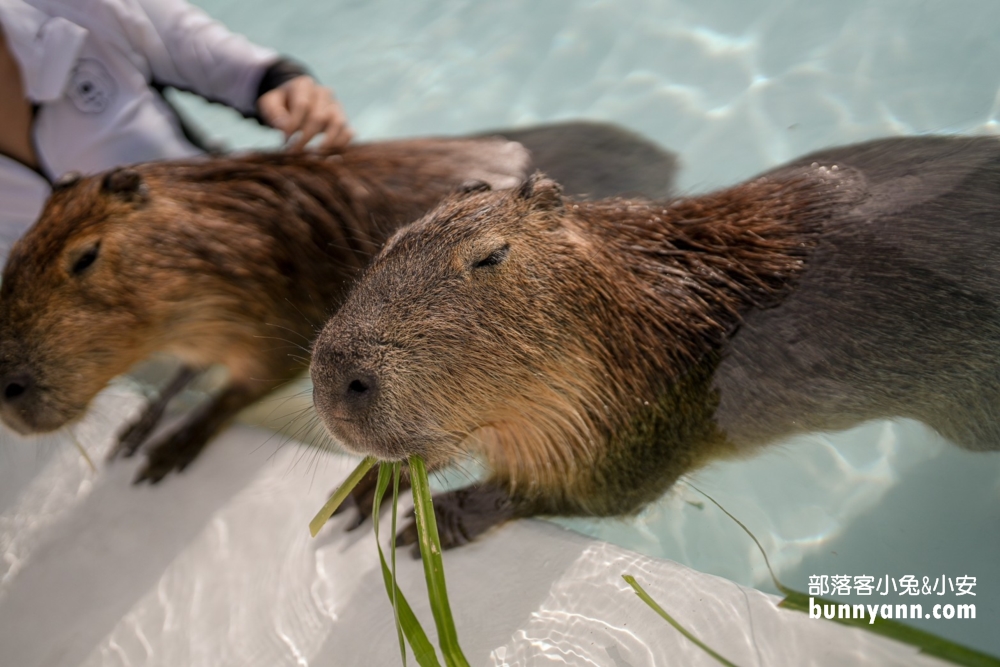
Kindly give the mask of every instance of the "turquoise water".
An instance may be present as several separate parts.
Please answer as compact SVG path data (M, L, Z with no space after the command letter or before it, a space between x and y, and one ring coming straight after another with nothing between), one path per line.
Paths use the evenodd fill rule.
M838 2L721 1L373 2L294 2L203 0L200 4L230 26L307 63L341 98L360 139L466 132L574 118L610 120L640 132L680 154L682 191L695 192L729 184L810 150L889 134L996 132L1000 108L1000 4L993 2L842 1ZM922 627L1000 654L1000 637L994 634L1000 612L1000 455L974 455L956 450L917 423L872 423L843 434L805 436L751 460L714 466L691 479L746 522L762 540L785 583L804 590L810 574L977 576L977 621L923 621ZM686 482L633 521L563 521L576 530L744 583L769 587L761 559L744 535ZM235 148L275 147L280 137L224 109L179 95L180 103L197 121Z
M986 0L953 3L906 0L851 1L707 0L674 3L669 0L446 2L264 2L260 0L203 0L199 3L236 30L303 60L339 94L361 138L461 132L578 117L612 120L641 132L679 153L685 161L681 187L699 190L729 183L815 148L889 134L929 132L989 132L998 121L1000 4ZM200 119L236 146L273 144L273 138L220 109L198 109Z

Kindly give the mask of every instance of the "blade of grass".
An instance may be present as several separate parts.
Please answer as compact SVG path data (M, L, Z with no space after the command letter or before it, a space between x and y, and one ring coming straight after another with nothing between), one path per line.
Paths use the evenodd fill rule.
M404 667L406 663L406 656L401 625L399 619L396 571L396 545L398 504L399 482L401 463L397 461L392 464L393 484L393 490L390 539L390 552L392 595L392 604L396 621ZM376 542L378 537L376 533Z
M392 554L393 566L391 570L387 565L378 535L378 518L380 510L381 500L387 488L390 476L393 476L393 468L399 465L392 466L383 463L380 467L373 506L373 523L376 541L386 592L392 604L396 621L397 632L400 636L400 647L403 664L407 664L403 639L403 634L413 650L416 661L422 667L440 667L435 650L422 627L395 581L395 530L392 536ZM398 498L398 472L397 470L395 489ZM395 523L395 509L394 507L393 528Z
M394 496L392 509L391 554L391 585L387 591L390 597L400 650L402 663L405 667L407 662L405 641L399 614L398 598L396 592L395 540L396 498ZM374 533L382 564L384 567L384 557L382 557L381 543L379 539L379 524L381 500L384 495L390 479L396 466L383 463L379 465L379 471L373 504L372 517Z
M684 636L721 664L730 667L736 667L736 665L717 653L701 641L682 626L657 604L640 585L633 576L626 574L622 577L633 589L640 599L641 599Z
M409 460L410 473L416 521L420 544L420 548L431 607L438 633L440 647L446 663L450 667L468 667L468 662L459 645L456 631L448 600L439 538L425 464L419 456L411 456Z
M1000 659L953 642L933 634L893 620L876 617L873 622L864 619L846 618L824 619L884 636L918 648L920 652L937 657L952 663L972 667L1000 667ZM806 613L809 612L809 595L783 585L777 578L766 553L756 536L738 519L707 493L692 484L692 488L704 496L739 526L754 542L763 557L773 583L778 590L786 596L778 606ZM833 605L842 604L831 600L812 596L815 603Z
M309 527L311 535L315 537L348 495L364 476L377 462L373 457L366 457L340 486L310 522Z

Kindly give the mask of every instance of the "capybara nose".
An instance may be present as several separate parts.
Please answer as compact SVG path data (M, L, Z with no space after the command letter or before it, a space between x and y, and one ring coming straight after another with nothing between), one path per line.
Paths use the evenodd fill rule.
M379 389L378 381L375 375L371 373L348 373L343 392L344 406L349 415L356 414L365 410L373 403L377 396Z
M24 401L30 395L35 383L29 374L23 373L16 373L5 377L0 380L0 385L3 389L2 397L0 401L5 404L12 406Z

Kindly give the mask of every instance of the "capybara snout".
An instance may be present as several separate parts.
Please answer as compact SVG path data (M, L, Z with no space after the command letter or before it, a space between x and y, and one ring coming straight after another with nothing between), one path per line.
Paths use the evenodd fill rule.
M349 450L364 455L373 455L384 460L400 460L414 454L427 455L429 447L447 437L442 433L440 416L421 388L433 391L429 383L437 381L438 374L421 375L421 368L405 350L406 342L389 342L384 335L394 336L400 332L395 327L380 325L361 328L327 326L314 344L311 374L314 386L313 401L329 432ZM402 324L402 315L385 311L385 316ZM434 355L419 355L430 360ZM411 406L421 406L415 412Z
M24 411L24 406L31 404L36 384L31 374L23 369L14 366L5 374L0 376L0 412L5 422L17 431L23 434L31 432L32 428L30 415ZM9 364L4 364L5 368Z
M369 441L366 437L371 425L378 422L385 411L382 405L384 401L382 366L378 361L377 347L368 345L363 336L351 337L350 332L322 335L314 347L313 357L321 360L312 366L311 371L314 384L313 401L319 408L329 430L345 442L366 444L350 448L355 451L365 452L371 447L381 458L394 459L406 455L384 439Z
M315 393L315 400L323 405L323 412L340 421L357 421L364 418L372 411L378 409L378 400L381 393L381 383L379 370L371 355L360 352L356 345L341 349L343 339L335 340L331 337L327 337L326 345L316 348L316 353L321 355L323 360L314 372L319 375L322 391Z

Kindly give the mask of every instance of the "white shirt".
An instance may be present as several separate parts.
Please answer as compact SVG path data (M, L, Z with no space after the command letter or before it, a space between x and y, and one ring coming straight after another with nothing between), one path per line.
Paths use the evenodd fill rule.
M95 173L125 164L198 155L202 152L185 138L176 115L150 85L155 82L189 90L250 115L254 112L258 86L266 68L279 59L276 52L252 44L183 0L0 0L0 19L8 45L20 67L26 96L38 107L32 127L32 140L41 166L38 172L11 158L0 155L0 265L6 257L9 247L37 218L51 190L51 183L68 172Z

